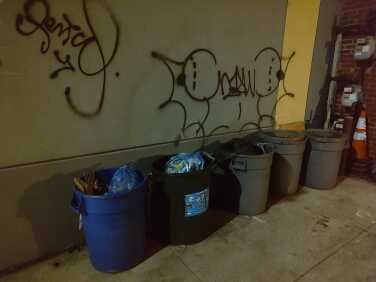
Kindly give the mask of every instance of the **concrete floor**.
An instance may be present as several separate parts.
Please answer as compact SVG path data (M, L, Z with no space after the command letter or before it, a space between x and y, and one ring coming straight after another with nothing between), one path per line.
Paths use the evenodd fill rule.
M265 214L253 218L239 216L204 241L196 245L167 247L130 271L117 274L107 274L96 272L90 264L86 251L65 254L10 275L0 278L2 282L31 281L47 281L51 282L68 281L138 281L229 281L233 282L248 281L342 281L376 281L376 185L355 179L347 179L333 191L321 191L305 188L296 196L287 198L271 207ZM59 268L53 265L59 261Z

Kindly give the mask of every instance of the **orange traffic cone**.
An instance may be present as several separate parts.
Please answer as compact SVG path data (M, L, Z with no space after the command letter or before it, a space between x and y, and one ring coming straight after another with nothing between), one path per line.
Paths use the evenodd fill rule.
M366 116L366 111L362 110L357 122L355 130L353 137L352 147L353 147L355 154L355 158L358 160L366 160L368 156L367 151L367 130L366 123L367 125Z

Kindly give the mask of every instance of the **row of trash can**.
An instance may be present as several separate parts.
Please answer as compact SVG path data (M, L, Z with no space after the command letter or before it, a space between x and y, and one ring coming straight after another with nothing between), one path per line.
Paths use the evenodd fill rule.
M154 162L151 175L145 176L137 169L125 167L96 172L94 176L75 181L76 186L71 205L74 210L80 215L92 264L97 270L105 272L117 272L129 269L144 260L146 225L150 228L153 238L172 244L192 244L205 239L209 234L209 208L227 210L232 212L251 216L259 214L266 210L268 199L270 192L286 195L297 193L300 184L317 189L329 189L336 186L341 159L346 139L338 132L320 130L304 132L275 130L260 132L241 139L235 139L224 144L215 143L207 147L203 153L185 154L161 157ZM127 178L131 180L133 187L128 186L124 191L118 190ZM97 193L100 187L108 187Z

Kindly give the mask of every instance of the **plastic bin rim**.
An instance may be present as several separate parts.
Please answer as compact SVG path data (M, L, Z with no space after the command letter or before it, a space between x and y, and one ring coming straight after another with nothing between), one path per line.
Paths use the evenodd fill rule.
M332 130L307 130L307 133L308 139L319 143L341 143L347 140L345 135L338 132L336 132ZM320 132L323 133L330 133L337 134L337 136L320 136Z
M158 174L159 173L162 175L171 177L184 176L191 176L198 175L210 170L213 165L212 163L205 168L201 170L189 172L187 173L167 173L163 170L158 170Z
M269 142L273 144L280 144L284 145L293 144L298 144L306 142L306 141L308 137L305 131L283 130L285 129L278 129L274 130L267 130L261 131L259 132L259 136L263 137ZM296 137L301 137L301 140L294 140L295 137L288 137L274 136L269 133L273 133L274 132L299 133L297 134L298 136Z
M269 152L260 154L254 154L250 155L244 154L239 154L235 153L231 156L235 158L237 158L235 157L246 158L260 158L267 157L274 154L274 151Z
M174 156L174 154L170 154L172 155L167 155L163 156L157 160L153 163L153 172L154 170L159 174L165 176L173 177L184 176L192 176L201 174L207 171L210 171L214 164L214 162L210 159L208 157L204 157L206 160L204 169L185 173L166 173L164 169L158 167L154 167L155 163L160 160L165 158L167 159L172 156Z
M141 190L145 185L148 180L148 176L144 176L144 178L142 182L138 185L131 191L127 193L110 196L98 195L90 195L83 193L75 188L74 187L74 192L77 193L84 198L87 198L101 200L108 200L122 198L126 197L132 194L137 192L140 188Z
M317 143L330 144L337 143L341 143L346 141L346 138L334 138L318 137L309 137L309 140Z

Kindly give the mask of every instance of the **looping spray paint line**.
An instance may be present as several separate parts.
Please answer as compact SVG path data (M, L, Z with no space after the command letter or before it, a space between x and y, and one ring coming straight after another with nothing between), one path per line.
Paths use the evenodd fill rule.
M275 48L271 47L265 47L267 48L263 48L255 57L254 62L256 63L260 56L265 52L269 51L273 53L277 56L279 64L279 70L282 70L282 58L281 56ZM270 90L269 91L268 93L264 94L260 93L257 89L255 86L255 92L257 96L267 97L275 93L277 90L279 86L280 79L278 79L278 82L275 87ZM254 83L256 82L256 70L254 73L255 78Z
M183 132L185 133L185 131L189 129L191 127L197 125L199 128L202 134L202 142L201 147L204 147L206 142L206 134L205 129L201 122L197 121L199 122L193 122L187 126L185 128ZM198 135L198 131L196 131L196 138Z
M241 132L246 130L245 128L251 125L255 127L254 129L260 129L259 125L257 124L259 123L252 122L248 122L244 124L243 124L239 131Z
M247 70L238 66L235 67L235 71L231 74L217 69L217 79L215 83L212 83L214 91L207 95L197 92L197 85L198 67L202 65L197 62L197 57L192 57L199 53L209 55L213 63L208 63L217 66L217 60L215 54L209 50L201 48L193 50L186 56L184 60L175 60L154 51L151 54L152 57L161 61L167 67L172 79L172 84L171 91L167 100L160 105L160 108L168 105L173 98L175 93L175 82L184 89L186 94L194 101L202 103L203 102L207 103L207 109L206 113L201 121L194 122L186 126L184 123L183 137L185 131L194 125L197 125L196 138L201 130L205 139L205 125L210 115L211 101L217 94L218 92L222 93L222 100L226 100L229 98L237 98L249 96L256 97L256 109L258 117L256 121L250 121L242 125L240 132L245 130L248 126L252 126L260 130L262 123L268 119L270 121L270 126L274 126L276 122L274 117L275 109L281 98L277 99L273 106L271 114L263 113L261 105L263 98L275 94L282 80L284 82L288 67L295 53L291 55L285 69L282 69L282 59L277 50L272 47L267 47L258 52L253 61L256 63L263 54L271 53L272 57L268 73L267 71L269 86L267 92L261 92L256 85L257 77L257 71L255 67L253 70L253 84L251 80L252 69ZM235 119L241 120L243 112L242 103L238 102L238 113ZM231 128L227 125L221 125L216 127L210 132L208 136L213 134L218 130ZM169 64L173 64L181 68L176 75ZM285 85L283 84L284 93L282 97L294 95L286 90ZM191 84L187 84L188 75L193 78ZM187 73L187 67L192 67L191 73ZM186 108L184 107L185 114L188 120L188 113ZM273 88L271 84L273 80L277 82ZM192 86L193 92L190 89L188 85ZM204 87L201 82L199 87ZM278 64L273 68L272 64ZM271 74L275 74L274 78Z
M292 60L296 54L295 50L289 57L286 64L284 71L284 75L287 73L289 66ZM286 81L285 79L282 80L283 89L286 94L293 94L288 92L290 91L287 91L286 84L285 85ZM286 77L282 77L284 78Z
M157 56L157 53L154 53L154 55L152 54L153 57L159 60L165 65L169 72L171 76L171 83L172 81L171 91L168 99L164 102L160 104L159 108L161 109L168 105L173 99L173 97L175 90L175 80L174 73L170 65L161 57Z
M238 106L239 108L237 120L241 120L242 112L242 105L240 101L238 104Z
M227 125L221 125L214 128L214 129L210 131L209 136L213 136L215 132L217 132L219 130L223 129L227 129L227 130L231 128Z
M106 62L102 46L97 36L94 28L93 28L87 7L87 0L83 0L83 10L86 22L93 36L95 42L98 49L102 65L100 69L94 72L88 72L83 69L81 60L83 53L90 44L84 45L80 50L78 57L78 65L80 70L84 75L89 76L94 76L102 72L102 85L101 94L98 106L95 110L91 112L87 112L79 109L74 103L70 95L71 93L70 91L66 91L65 94L66 100L71 109L78 115L82 117L88 118L92 118L97 116L102 110L104 102L106 91L107 74L106 70L107 68L113 60L117 52L119 43L120 33L120 29L118 24L113 14L106 6L106 9L109 14L113 24L115 28L115 43L110 57L108 61Z
M195 102L200 102L209 101L214 98L217 94L219 89L219 84L218 82L215 91L212 93L207 96L200 98L196 97L190 90L186 82L186 71L188 64L189 60L191 60L195 54L202 52L208 54L212 59L215 65L217 65L217 61L216 57L213 52L207 49L201 48L193 50L186 58L185 58L181 75L183 77L184 81L183 85L185 90L185 91L191 99L197 101Z
M288 69L292 60L296 54L296 52L293 52L289 57L288 59L283 73L283 77L282 78L281 77L284 94L279 97L278 98L275 103L272 110L272 115L275 116L277 107L280 102L285 98L287 97L294 98L295 96L295 94L291 92L288 91L285 83L286 81L286 77L285 77L288 71Z
M183 123L182 130L183 132L186 127L187 121L187 111L184 105L184 104L179 101L175 100L171 100L166 103L160 105L159 108L160 109L162 109L166 107L171 104L174 104L180 106L180 107L183 111Z
M104 1L97 0L101 3L110 17L115 29L115 37L114 46L110 56L107 61L101 44L94 28L88 11L87 0L82 0L82 7L85 20L91 35L87 36L81 27L73 22L66 13L62 13L61 21L51 15L51 11L50 6L47 0L25 0L23 7L23 11L17 15L15 23L16 31L23 36L30 36L38 32L42 33L44 37L41 42L40 47L41 54L46 55L52 46L54 46L53 54L56 62L60 65L55 71L51 72L49 77L53 80L58 78L62 72L68 71L75 72L76 68L85 76L94 76L102 73L102 85L98 104L94 111L85 111L79 108L73 101L71 94L71 86L66 86L64 92L66 101L74 113L85 118L92 118L98 115L102 111L106 91L107 69L114 59L118 49L120 34L120 29L114 15ZM95 44L98 51L101 66L96 70L92 72L87 71L83 66L82 58L87 48ZM62 49L68 45L73 48L69 52L79 47L77 67L73 63L71 54L62 54ZM58 41L51 45L51 39L57 39ZM63 51L67 52L65 48Z

